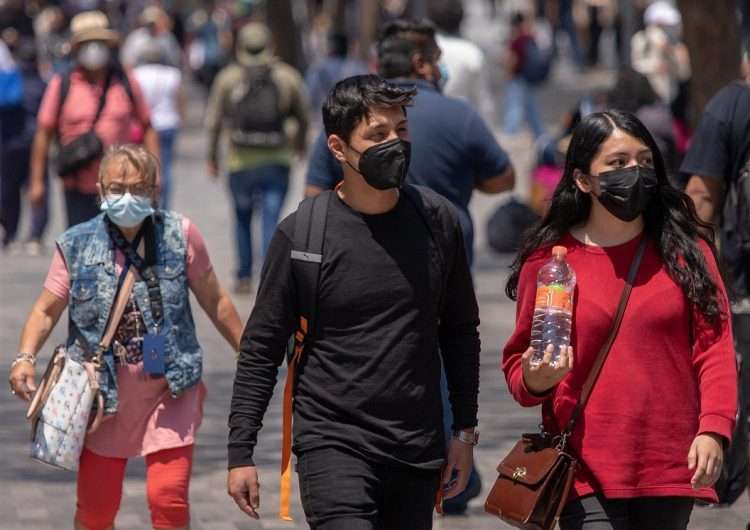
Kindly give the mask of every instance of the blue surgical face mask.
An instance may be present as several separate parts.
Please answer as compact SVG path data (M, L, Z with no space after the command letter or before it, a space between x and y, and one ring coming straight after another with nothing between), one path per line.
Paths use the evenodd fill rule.
M111 221L117 225L124 228L132 228L139 225L144 219L155 212L152 206L152 200L148 197L133 195L128 191L124 195L114 194L109 194L104 197L100 207L101 211L105 212Z

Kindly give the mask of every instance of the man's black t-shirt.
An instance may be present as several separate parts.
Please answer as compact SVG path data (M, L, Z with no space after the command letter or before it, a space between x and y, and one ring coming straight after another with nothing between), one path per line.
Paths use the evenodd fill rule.
M680 181L684 187L692 174L717 179L725 183L737 178L742 167L750 156L750 85L742 81L736 81L721 89L708 103L681 167ZM729 264L735 293L741 296L750 295L750 263L747 256Z
M479 354L478 310L458 222L446 201L433 194L442 204L442 222L451 232L451 246L440 253L428 227L414 205L402 194L395 208L381 215L364 215L353 210L334 194L330 201L320 280L315 341L306 349L298 369L294 417L294 452L336 445L378 462L429 469L440 468L445 455L440 389L440 355L445 365L456 429L476 425ZM229 466L250 465L257 435L289 337L297 325L296 297L290 257L295 223L295 213L281 222L268 250L255 307L244 331L230 414ZM442 315L439 310L441 294L444 298Z

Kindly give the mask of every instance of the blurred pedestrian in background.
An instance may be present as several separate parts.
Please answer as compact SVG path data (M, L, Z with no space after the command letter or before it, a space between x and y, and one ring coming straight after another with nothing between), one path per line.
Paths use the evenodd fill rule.
M658 0L647 7L644 16L645 28L633 35L631 43L631 57L633 68L648 78L654 90L665 104L673 105L682 91L688 89L686 85L691 76L691 67L689 53L682 39L682 19L680 13L672 3L665 0ZM685 102L675 116L684 120Z
M437 44L441 51L440 65L441 69L441 92L448 96L462 98L469 102L476 110L480 109L481 97L487 72L484 54L480 47L471 41L461 36L461 26L464 16L463 2L459 0L435 0L428 3L428 17L435 25L437 30L436 39Z
M229 177L229 187L234 205L237 260L235 292L239 294L252 293L253 255L251 223L254 210L260 206L262 224L261 255L264 255L278 222L288 187L293 153L303 157L306 147L306 136L308 124L308 105L300 73L274 56L269 28L262 23L250 22L240 30L237 41L236 61L223 69L217 77L212 88L206 114L206 126L208 134L208 171L210 178L218 178L220 170L219 145L222 132L227 131L229 146L224 166ZM295 127L294 138L290 140L288 136L288 126Z
M125 40L121 50L120 59L125 68L131 68L137 65L142 54L154 43L160 48L164 63L176 67L180 67L182 63L182 52L178 42L172 31L173 22L168 13L160 7L155 5L151 5L145 8L138 19L141 26L130 33Z
M322 104L335 83L344 78L367 73L367 65L359 60L349 57L350 46L347 34L333 31L328 35L327 44L327 56L323 60L309 68L305 76L305 84L309 95L311 108L316 116L320 117Z
M35 387L35 359L64 311L68 307L70 335L66 343L67 355L79 361L89 357L104 335L107 319L98 316L112 307L129 269L137 276L99 375L106 419L95 432L87 434L78 470L75 528L79 530L113 529L122 494L123 480L128 459L145 456L148 503L154 528L187 529L190 521L188 494L196 435L201 423L206 390L202 382L203 352L197 340L189 296L190 291L234 352L238 351L242 326L234 305L216 277L202 235L190 220L178 214L154 209L158 202L158 160L140 145L110 146L101 162L99 186L102 213L87 222L68 229L57 241L57 246L44 286L24 326L17 357L9 377L15 395L29 401ZM158 344L155 338L165 339L144 358L146 344ZM156 287L144 279L157 278Z
M151 126L149 110L137 81L124 71L116 58L120 37L118 33L110 29L107 17L101 11L86 11L75 16L71 22L71 53L75 59L75 66L71 71L54 76L45 93L38 115L38 125L32 148L30 200L35 207L42 207L47 187L44 180L51 142L56 136L61 147L58 163L58 172L63 180L68 227L97 216L98 211L97 188L98 165L103 149L113 144L127 142L130 137L132 120L137 120L142 125L145 146L153 153L159 153L158 137ZM66 154L65 167L62 163L62 154Z
M544 135L544 126L534 91L536 86L545 82L549 74L552 58L551 50L542 49L534 34L533 20L529 14L518 11L511 16L511 39L504 60L504 66L509 77L505 85L503 121L503 127L506 134L518 134L525 121L536 141Z
M232 42L231 21L225 12L210 5L194 10L187 22L189 40L187 50L187 60L194 77L206 91L210 89L217 74L227 63L232 53Z
M137 65L132 72L140 85L151 112L151 123L159 138L161 175L160 182L161 189L160 200L160 207L165 210L169 209L172 190L172 168L177 135L181 124L185 117L187 101L181 70L171 64L168 57L158 42L153 41L143 47Z
M45 78L49 79L55 74L64 72L69 66L70 61L68 56L69 48L69 39L65 14L59 6L49 6L42 10L34 22L34 27L39 56L40 71Z
M46 86L39 74L36 50L33 39L27 38L18 44L15 51L16 63L22 90L20 99L13 103L0 105L0 225L4 229L2 244L4 250L18 251L19 247L15 245L22 208L21 191L28 183L30 171L31 148L37 126L36 118ZM41 246L48 219L48 194L45 192L38 203L31 207L31 230L26 245L26 249L30 255L38 255L41 251ZM45 166L42 177L45 184L48 180L48 172ZM0 83L4 90L8 90L10 86Z
M568 37L570 47L574 64L581 70L584 68L584 60L577 29L573 13L574 0L558 0L556 15L553 19L554 21L553 49L556 56L558 52L557 40L560 32L564 32Z

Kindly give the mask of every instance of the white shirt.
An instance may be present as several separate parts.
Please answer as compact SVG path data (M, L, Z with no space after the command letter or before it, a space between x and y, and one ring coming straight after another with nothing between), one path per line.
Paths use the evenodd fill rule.
M441 59L448 71L449 78L442 91L445 95L467 99L475 108L479 108L483 72L485 67L485 61L484 54L478 46L469 40L460 37L442 34L437 34L437 43L442 52Z
M133 69L133 73L141 87L145 99L149 106L151 113L151 123L156 131L177 128L180 124L180 118L178 110L178 94L182 81L182 74L177 67L158 64L144 64Z

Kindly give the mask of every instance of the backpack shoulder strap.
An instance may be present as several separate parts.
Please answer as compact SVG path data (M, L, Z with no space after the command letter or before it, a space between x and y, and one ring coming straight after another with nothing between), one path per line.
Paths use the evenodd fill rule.
M67 70L59 75L61 76L60 85L59 100L57 108L57 116L56 118L57 128L59 131L59 123L62 112L63 107L68 95L70 88L71 79L70 78L71 72Z
M291 486L291 456L293 395L297 365L308 342L308 336L314 336L316 320L318 287L320 271L323 257L323 249L327 220L328 206L333 192L327 191L314 197L303 200L297 211L291 252L292 268L297 294L297 308L299 315L299 327L295 334L293 355L289 360L283 398L282 429L282 448L279 517L283 520L291 521L290 508Z
M437 250L444 285L447 280L448 272L448 264L446 252L450 245L441 221L439 212L444 206L436 193L431 190L409 184L405 184L401 189L401 191L410 203L414 206L428 230ZM440 296L439 307L442 310L444 300L442 292Z
M136 106L136 102L133 90L130 81L129 77L127 73L123 68L118 72L118 76L121 82L130 102L134 111Z
M293 275L295 279L297 294L298 311L300 316L300 329L304 328L303 319L307 321L305 334L314 336L316 320L317 298L319 274L322 262L324 241L326 229L328 208L332 191L326 191L314 197L303 200L298 209L295 221L295 227L291 254Z

